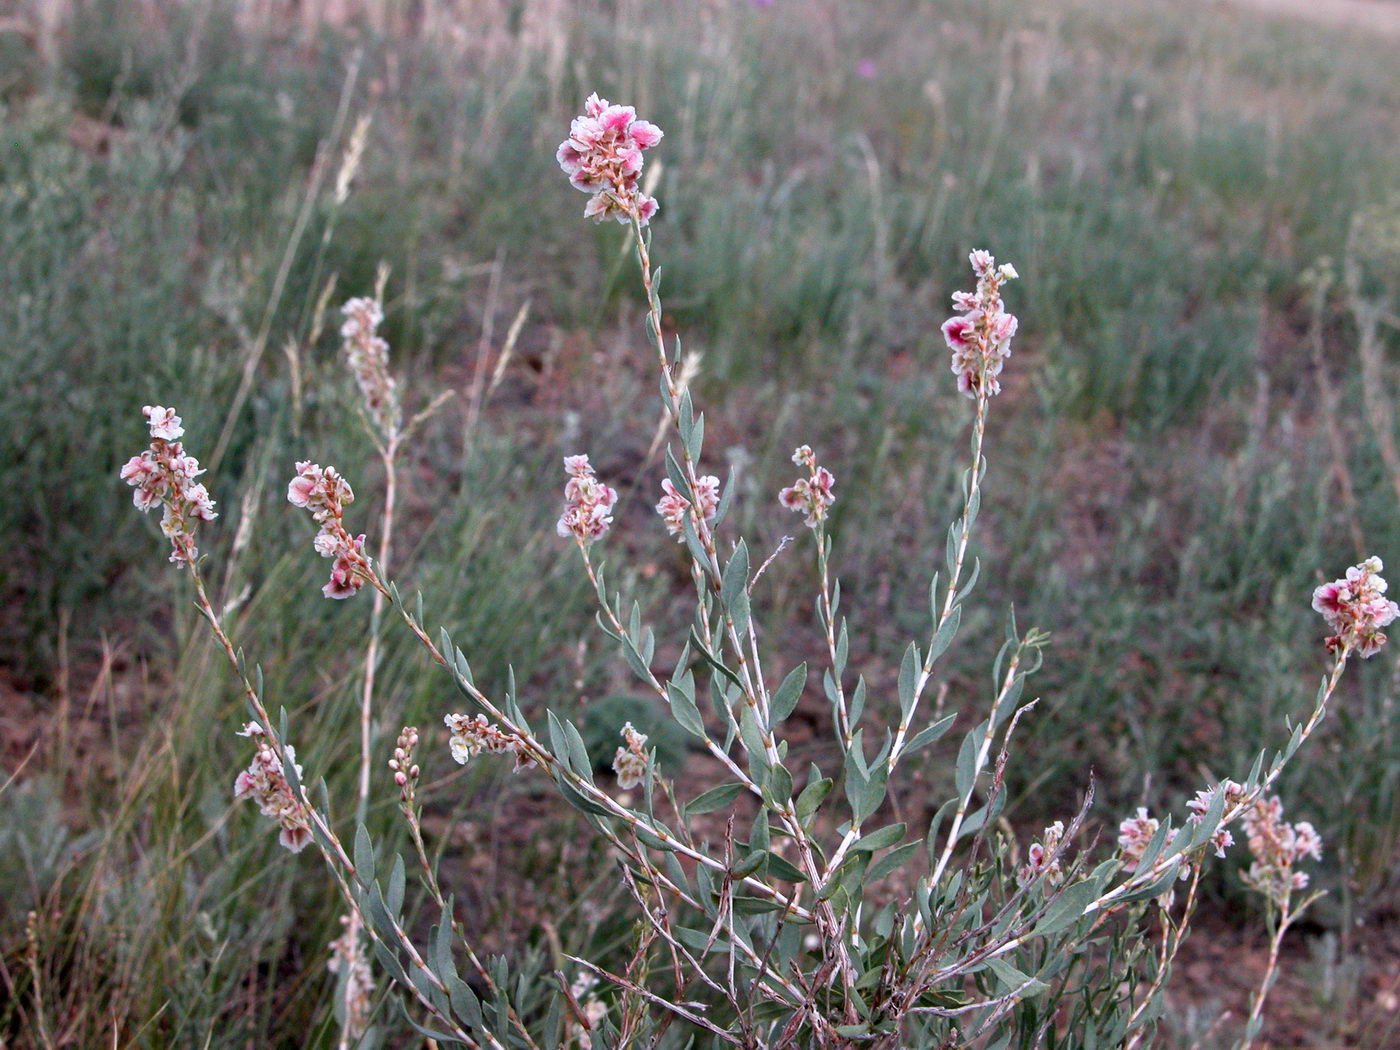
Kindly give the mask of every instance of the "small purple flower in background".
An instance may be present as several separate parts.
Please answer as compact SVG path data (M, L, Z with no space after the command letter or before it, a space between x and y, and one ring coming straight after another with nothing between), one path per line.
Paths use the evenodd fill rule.
M656 506L657 513L662 517L671 536L682 539L684 534L683 524L691 502L680 494L669 479L662 480L663 496ZM712 522L718 512L720 482L716 476L697 477L697 492L700 516L706 522Z
M586 454L565 457L564 463L569 479L565 487L566 507L555 527L561 537L573 536L581 542L590 542L604 536L612 524L611 512L617 500L616 491L598 480Z
M600 222L610 217L623 224L635 219L645 227L658 208L658 201L641 192L639 178L643 163L642 152L658 144L664 134L655 124L637 119L634 107L614 105L594 93L585 101L585 114L573 120L568 138L558 147L556 158L576 189L592 194L583 215Z
M774 0L750 0L751 6L760 9L766 9L773 6Z
M1312 608L1321 614L1334 634L1325 640L1329 650L1355 649L1363 658L1368 658L1380 650L1387 640L1381 629L1400 616L1400 606L1384 597L1388 584L1380 575L1383 565L1380 558L1373 556L1346 571L1345 577L1317 587L1313 594Z
M874 79L877 74L877 67L875 62L870 59L864 59L858 63L856 70L857 76L863 79Z
M249 722L238 734L256 740L256 753L248 768L238 774L233 791L235 800L251 799L258 805L262 815L275 821L281 826L280 843L294 853L299 852L311 842L310 822L306 807L293 793L284 771L284 766L260 725ZM303 771L297 762L294 749L288 744L284 749L287 760L293 764L299 779Z
M805 523L809 528L817 529L827 516L827 511L834 502L834 476L824 467L818 465L810 446L804 445L796 449L792 457L794 464L807 467L808 477L798 479L790 486L781 490L779 494L780 503L792 511L806 514Z
M195 458L186 454L178 440L184 433L182 421L173 408L146 405L143 410L149 425L151 439L150 448L131 458L121 469L120 477L135 488L133 504L144 513L159 503L163 506L161 529L172 545L170 561L178 565L193 564L199 555L193 535L198 521L211 521L216 518L215 505L204 485L193 480L204 472Z
M1019 275L1009 263L998 267L991 253L978 249L968 257L978 281L974 292L958 291L952 295L953 308L959 313L942 324L942 333L952 353L951 369L958 377L958 388L969 398L976 399L979 395L994 396L1000 392L999 375L1011 353L1010 342L1018 327L1017 317L1004 311L1000 293L1001 285Z

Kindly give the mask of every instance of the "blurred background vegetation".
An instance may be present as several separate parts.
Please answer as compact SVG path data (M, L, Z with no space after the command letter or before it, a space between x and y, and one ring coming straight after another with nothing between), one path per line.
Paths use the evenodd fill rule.
M335 462L356 484L359 527L370 528L381 479L336 345L334 308L388 269L386 334L411 407L456 390L412 451L395 574L466 649L485 684L520 676L528 712L574 712L605 764L621 721L656 722L590 618L589 595L568 548L553 536L563 454L585 450L625 497L608 550L612 573L660 625L684 623L685 566L651 514L662 471L649 449L660 416L624 231L588 224L552 153L589 91L629 103L663 128L654 248L666 271L668 320L701 358L697 384L715 473L737 472L736 522L765 551L798 524L774 502L794 445L809 442L837 474L836 562L852 617L852 662L888 706L903 639L926 628L925 589L957 491L968 421L937 328L977 246L1020 269L1008 297L1022 328L989 429L990 474L976 543L985 571L946 681L948 708L976 721L1005 611L1054 633L1025 750L1013 761L1007 831L1022 841L1071 809L1093 773L1102 836L1137 804L1176 806L1211 778L1240 773L1308 705L1324 655L1309 590L1371 551L1400 566L1400 459L1393 413L1400 306L1400 15L1364 26L1273 17L1258 4L987 0L466 0L206 3L195 0L30 0L0 22L0 671L0 1046L333 1047L327 950L339 916L311 853L293 858L229 789L245 755L240 697L207 640L152 522L134 513L116 469L145 443L141 404L177 405L223 516L201 537L235 640L264 667L270 700L290 709L299 753L347 814L353 800L355 702L369 605L321 600L322 564L283 495L295 459ZM1276 1039L1304 1024L1324 1046L1381 1046L1395 1029L1400 766L1396 647L1346 677L1334 714L1282 785L1289 815L1323 831L1327 896L1295 939L1292 994L1276 997ZM469 926L502 953L605 952L628 932L608 861L537 779L448 761L438 726L458 700L400 631L388 630L376 725L385 759L400 724L424 726L434 845ZM1208 887L1220 906L1165 1036L1183 1046L1225 1045L1260 940L1230 859ZM808 545L797 542L764 577L769 638L818 660ZM950 755L934 752L893 804L918 821L951 773ZM828 715L814 694L796 750L821 763ZM334 192L353 128L368 119L366 149L344 202ZM398 834L387 772L379 762L375 839ZM676 745L672 773L698 784L713 771ZM411 1045L386 1005L387 1046Z

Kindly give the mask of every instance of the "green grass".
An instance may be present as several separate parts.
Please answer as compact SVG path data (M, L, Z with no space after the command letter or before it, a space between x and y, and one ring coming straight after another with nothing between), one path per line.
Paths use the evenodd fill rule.
M1023 327L990 428L990 473L978 543L987 568L950 677L950 698L974 719L1005 606L1056 635L1037 690L1035 745L1013 765L1011 821L1026 834L1067 811L1093 768L1105 827L1138 802L1177 803L1211 774L1236 774L1306 706L1322 657L1309 588L1356 560L1320 422L1299 273L1319 255L1343 256L1350 219L1400 177L1400 87L1385 44L1223 10L996 3L888 3L876 19L842 13L824 30L808 11L677 4L645 27L584 3L552 28L563 63L491 26L466 43L325 29L303 46L186 12L154 26L115 1L78 7L55 65L26 56L0 85L0 325L12 350L0 360L1 661L19 687L55 698L35 755L0 800L0 948L13 997L0 1010L0 1034L25 1047L34 991L24 961L24 915L37 906L48 1017L81 1045L143 1046L333 1046L324 955L337 915L308 858L289 859L228 791L242 761L239 702L149 521L133 513L115 470L142 445L141 404L178 405L191 449L208 463L249 353L265 326L265 349L210 485L223 515L202 543L233 614L231 633L257 660L342 814L353 794L356 651L369 611L319 598L321 564L281 493L296 458L337 463L357 484L351 523L372 532L380 478L316 304L334 273L334 303L369 290L381 260L390 264L388 336L412 403L469 380L484 323L502 333L527 299L530 317L500 392L465 453L457 405L436 417L409 463L400 575L496 686L513 663L535 710L630 692L589 620L587 588L552 531L561 455L587 447L608 477L641 486L622 511L612 574L667 625L684 579L648 511L660 469L638 473L657 418L639 303L620 228L592 228L553 162L553 147L588 90L633 103L665 129L656 236L671 320L704 359L698 390L714 452L743 447L750 457L735 518L765 552L795 526L772 501L794 444L810 442L838 474L837 563L853 618L852 663L888 686L905 636L924 629L924 579L937 560L965 449L966 405L954 394L938 329L971 247L986 245L1022 272L1008 297ZM1289 812L1323 829L1333 928L1396 904L1392 855L1400 836L1400 737L1392 651L1346 682L1330 729L1286 779ZM501 951L549 943L532 916L510 915L491 879L523 874L572 907L564 948L618 938L615 922L572 896L580 866L607 872L600 850L566 843L577 827L525 779L476 770L444 786L435 805L437 845ZM456 699L401 632L387 632L379 739L414 721L432 735ZM1366 549L1400 560L1395 493L1360 410L1342 420ZM775 634L815 658L806 546L797 543L764 578ZM1347 406L1361 404L1352 322L1339 299L1324 318L1326 360ZM365 162L344 208L327 200L349 124L373 116ZM80 722L116 763L94 767L65 742ZM75 145L74 117L106 129L101 149ZM525 849L507 831L522 812L541 830ZM397 833L388 804L373 813L376 840ZM231 550L247 513L257 514L250 544ZM307 203L318 155L326 185ZM924 775L950 777L939 753ZM99 676L104 640L117 663Z

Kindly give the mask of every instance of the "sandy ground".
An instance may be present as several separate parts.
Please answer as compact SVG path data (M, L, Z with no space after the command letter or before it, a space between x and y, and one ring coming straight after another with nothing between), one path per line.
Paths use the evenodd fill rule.
M1285 17L1304 19L1326 24L1349 27L1357 31L1400 37L1400 0L1226 0L1231 4Z

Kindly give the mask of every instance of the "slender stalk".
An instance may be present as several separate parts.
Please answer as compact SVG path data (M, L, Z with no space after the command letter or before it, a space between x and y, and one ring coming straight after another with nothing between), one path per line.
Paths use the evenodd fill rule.
M984 448L986 423L989 396L984 386L979 390L976 402L972 441L973 453L966 494L958 525L958 539L942 608L930 636L931 642L947 622L957 604L976 507L980 500L980 488L985 471ZM902 714L889 755L888 766L891 775L904 754L905 744L918 703L932 675L935 662L930 643L930 653L921 666L914 688L915 701L907 714Z
M1291 911L1291 901L1284 899L1270 942L1269 956L1265 972L1259 986L1252 992L1250 1011L1245 1034L1237 1050L1249 1050L1259 1027L1262 1023L1262 1012L1267 998L1275 982L1282 940L1297 915Z
M1086 916L1110 912L1121 906L1122 898L1160 878L1178 859L1179 855L1158 860L1148 868L1136 872L1127 880L1093 900L1082 913ZM1321 695L1299 736L1299 747L1309 738L1323 717L1331 697L1334 693L1351 652L1349 647L1338 648L1332 667L1324 679ZM1224 813L1219 826L1224 828L1241 816L1276 782L1287 762L1279 762L1263 778L1257 787ZM1032 940L1032 935L1028 933L1011 937L979 957L979 961L1001 956ZM930 983L936 983L966 971L965 962L960 961L930 975Z
M973 767L973 774L961 797L947 836L946 842L930 880L933 885L939 884L954 851L974 793L977 778L987 761L996 730L1000 708L1015 684L1021 655L1018 649L1011 657L1000 689L989 714Z
M244 674L237 654L209 600L203 579L196 564L190 564L190 570L198 607L208 623L214 636L240 681L247 699L284 764L288 764L284 743L274 730L272 720L258 692ZM298 784L298 799L320 835L314 837L344 898L353 910L357 909L356 899L346 876L364 886L355 865L334 833L307 796L304 784ZM402 949L438 990L445 994L447 989L424 960L406 933L394 920L395 945L385 945L388 950ZM443 1014L428 996L414 987L408 989L437 1020L450 1028L453 1034L471 1048L479 1048L482 1044L460 1028L452 1018ZM493 1036L485 1032L489 1044L499 1050L505 1050ZM367 927L373 938L382 942L379 932Z
M739 675L744 687L745 701L752 709L768 763L775 766L782 764L770 726L768 698L761 667L755 650L752 670L736 625L726 609L723 615L731 652L739 666ZM648 305L648 322L654 335L670 413L679 428L681 414L680 392L667 357L659 298L655 290L649 246L639 219L633 215L633 228L642 282ZM815 888L821 885L819 869L809 836L797 818L789 799L774 811L796 845L801 866ZM853 986L856 976L840 923L829 901L820 901L816 909L823 932L823 946L836 946L843 981L848 990ZM691 519L706 556L706 566L713 592L719 594L721 571L712 531L692 500ZM686 441L680 441L681 466L692 494L699 491L698 473ZM855 1020L854 1007L847 996L848 1019Z

